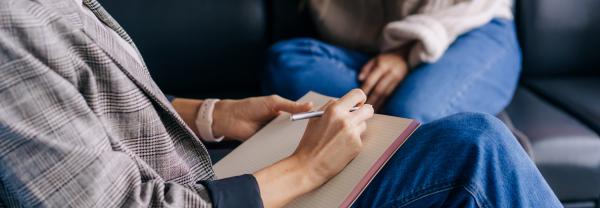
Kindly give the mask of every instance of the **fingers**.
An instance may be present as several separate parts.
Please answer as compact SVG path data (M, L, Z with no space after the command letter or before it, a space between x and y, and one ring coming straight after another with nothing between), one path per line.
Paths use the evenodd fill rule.
M348 110L353 107L359 105L363 105L366 100L366 95L362 90L358 89L353 89L333 104L332 106L338 107L342 109L343 110Z
M366 104L357 110L351 113L353 121L354 122L357 124L363 123L364 122L368 119L372 118L374 114L374 110L372 105Z
M324 110L331 106L331 105L335 103L336 100L332 99L330 100L319 109L320 110Z
M366 122L363 122L359 124L357 128L357 129L359 132L361 136L361 140L363 138L362 135L367 129L368 127Z
M375 59L372 59L366 63L361 70L361 71L358 77L359 81L364 81L369 74L372 70L374 65L375 65Z
M290 113L297 113L309 111L312 107L314 105L310 102L304 102L304 103L292 101L281 97L277 95L273 95L269 97L269 98L272 105L272 109L276 112L282 111Z
M367 102L368 103L373 105L374 109L378 110L384 103L396 87L400 80L395 77L389 76L385 76L387 77L382 78L376 85L373 91L369 94Z
M377 82L384 76L386 71L387 71L386 68L375 66L366 79L361 87L361 88L366 94L370 94Z

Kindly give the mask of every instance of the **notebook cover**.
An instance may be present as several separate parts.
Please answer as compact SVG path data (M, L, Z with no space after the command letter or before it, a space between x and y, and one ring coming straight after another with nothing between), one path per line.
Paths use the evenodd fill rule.
M385 164L420 124L414 120L382 115L376 115L367 122L373 124L365 133L366 139L374 139L373 135L379 134L386 138L382 143L366 140L365 150L372 148L379 148L376 154L360 154L341 172L321 187L294 201L286 206L295 208L312 207L350 207ZM289 116L281 115L258 132L249 140L215 164L214 168L217 178L221 178L255 172L294 152L308 120L289 122ZM317 105L321 105L331 98L310 91L300 100L307 101L312 101ZM368 167L357 169L357 164L368 162ZM270 148L278 151L259 151L264 148ZM278 137L283 132L289 132L284 136ZM354 178L351 182L343 178ZM382 144L386 146L376 147Z
M392 144L392 145L385 150L384 154L379 157L379 158L373 165L359 183L355 186L353 190L350 194L343 202L339 207L349 207L357 200L360 195L383 167L387 162L412 134L419 127L420 123L416 120L412 120L410 124Z

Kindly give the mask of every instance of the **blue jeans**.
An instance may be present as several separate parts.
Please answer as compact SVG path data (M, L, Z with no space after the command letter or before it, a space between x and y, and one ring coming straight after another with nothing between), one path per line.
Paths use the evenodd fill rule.
M458 37L438 62L417 66L389 97L381 113L416 119L426 123L459 112L479 112L496 115L509 103L515 90L520 71L521 58L513 21L509 20L495 19L489 23ZM360 87L361 83L356 79L360 69L372 56L325 43L312 39L303 38L280 42L269 50L266 70L263 76L263 88L265 93L270 94L274 93L290 99L297 99L310 90L331 96L340 97L351 89Z
M355 203L353 207L512 207L558 207L562 206L534 164L508 129L493 116L475 113L460 113L421 126L402 146L374 179Z

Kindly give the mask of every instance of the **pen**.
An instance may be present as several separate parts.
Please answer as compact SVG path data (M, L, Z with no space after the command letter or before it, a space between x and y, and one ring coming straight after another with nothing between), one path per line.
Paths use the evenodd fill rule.
M302 113L294 114L291 115L290 118L291 121L295 121L305 119L322 116L324 113L324 111L309 111L311 112L306 112ZM357 110L361 107L354 107L350 109L350 112L352 112Z

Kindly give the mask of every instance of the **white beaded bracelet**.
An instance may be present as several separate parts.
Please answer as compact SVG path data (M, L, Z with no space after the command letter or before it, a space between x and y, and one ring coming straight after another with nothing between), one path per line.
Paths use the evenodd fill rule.
M213 114L215 105L220 99L205 99L199 109L195 122L197 128L199 133L202 140L208 142L219 142L223 140L224 136L217 138L214 137L212 128L213 118Z

